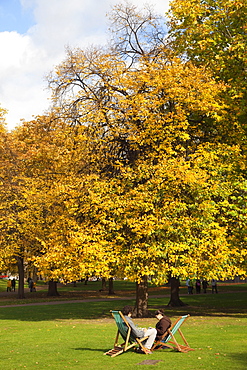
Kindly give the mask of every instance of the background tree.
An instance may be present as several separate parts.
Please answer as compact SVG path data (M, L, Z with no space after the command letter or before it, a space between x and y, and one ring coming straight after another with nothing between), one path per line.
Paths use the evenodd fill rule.
M169 37L173 50L176 50L178 54L190 60L196 65L205 66L206 69L211 71L216 79L225 82L227 87L223 96L227 100L229 118L228 125L224 124L224 130L221 138L226 142L240 144L246 153L246 100L247 98L246 87L247 60L246 56L247 34L246 30L247 16L246 0L217 0L213 1L209 0L174 0L170 2L169 21Z
M225 1L218 0L214 1L206 0L180 1L172 0L169 15L169 39L173 48L180 55L190 60L196 65L203 66L212 72L216 80L226 83L226 90L220 94L226 103L227 116L211 128L210 132L211 138L214 130L216 142L235 144L239 146L239 156L234 157L238 171L238 177L242 183L233 193L230 200L232 211L228 213L229 227L229 242L246 252L245 242L246 234L246 228L243 222L245 208L242 203L246 195L245 185L246 181L246 167L242 164L246 163L246 146L247 142L246 133L246 84L247 62L246 56L247 38L246 26L247 18L247 12L246 1L242 0L233 1L229 0Z
M1 227L3 243L2 247L4 251L9 250L8 255L17 260L19 271L19 287L18 294L19 298L24 298L24 264L32 264L33 258L41 253L42 242L52 230L54 221L58 215L58 211L64 210L57 195L56 188L64 182L62 177L68 175L71 163L64 161L65 154L70 153L69 136L66 138L67 142L66 148L63 147L64 141L64 137L66 137L65 128L61 131L55 130L54 121L59 128L60 122L54 120L50 117L39 117L32 122L24 123L6 136L4 151L4 155L1 159L2 176L1 197Z

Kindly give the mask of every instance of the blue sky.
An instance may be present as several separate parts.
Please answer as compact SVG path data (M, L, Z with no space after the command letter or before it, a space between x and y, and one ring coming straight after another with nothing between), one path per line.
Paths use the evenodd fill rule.
M0 0L0 32L9 31L15 31L22 34L27 32L28 30L35 22L32 10L32 8L28 7L23 7L19 0Z
M14 128L23 119L27 121L38 115L44 114L51 104L50 93L47 88L46 76L59 64L65 59L65 46L87 48L91 45L101 45L106 43L108 26L106 14L110 11L111 7L122 1L116 0L0 0L0 46L1 50L0 67L0 107L7 109L6 121L9 129ZM144 4L150 3L156 12L163 15L168 8L169 0L128 0L142 10Z

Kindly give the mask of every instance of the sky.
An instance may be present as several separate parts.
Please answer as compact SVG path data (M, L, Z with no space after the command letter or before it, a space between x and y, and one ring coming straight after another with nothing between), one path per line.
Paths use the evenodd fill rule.
M114 4L121 2L117 0L0 0L0 48L1 52L0 65L0 106L8 111L6 118L8 130L14 129L23 120L28 121L48 110L51 104L50 93L46 77L53 69L65 59L65 50L66 46L86 48L92 45L106 45L108 35L107 30L109 25L106 15ZM129 2L141 8L146 4L150 4L156 12L162 15L168 10L169 0L129 0Z

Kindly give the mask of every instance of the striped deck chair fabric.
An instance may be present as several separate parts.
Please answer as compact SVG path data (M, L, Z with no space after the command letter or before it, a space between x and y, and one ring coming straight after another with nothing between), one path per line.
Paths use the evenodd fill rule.
M103 354L108 355L114 357L124 352L133 347L138 346L145 352L146 350L142 343L144 341L149 337L140 338L136 338L132 335L130 326L121 311L112 311L114 310L110 311L112 315L115 320L117 327L117 333L113 349L109 350ZM124 342L119 344L119 338L122 337L123 341Z
M161 340L155 342L151 350L166 348L171 348L176 350L180 352L186 352L194 350L190 347L181 330L181 327L184 322L188 319L190 315L183 315L185 316L180 316L174 323L163 335ZM179 343L175 336L177 334L179 335L182 340L182 344Z

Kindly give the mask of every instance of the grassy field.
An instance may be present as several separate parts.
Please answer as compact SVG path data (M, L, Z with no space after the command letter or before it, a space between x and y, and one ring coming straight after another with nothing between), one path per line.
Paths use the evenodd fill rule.
M0 308L0 333L2 348L0 359L0 369L9 370L22 369L43 369L47 368L56 370L65 369L87 368L89 370L102 369L130 370L142 365L145 369L162 369L167 368L185 370L226 370L230 369L245 370L247 361L247 311L246 307L247 297L247 289L246 284L228 286L224 285L219 287L219 294L203 294L190 296L186 294L181 297L187 306L180 308L166 308L169 298L167 289L154 290L155 294L151 295L149 301L149 308L151 312L160 307L165 308L167 315L173 320L180 315L188 313L192 316L184 325L183 331L190 345L195 351L184 354L169 350L159 350L148 356L135 353L131 350L115 358L102 355L112 347L116 333L116 326L109 313L109 309L120 309L126 304L133 304L135 300L123 300L124 296L132 295L134 286L128 283L124 285L120 282L115 286L122 289L123 297L112 301L98 301L57 304L32 305L5 307ZM95 292L94 298L98 298L99 282L92 282L87 286L75 287L83 292L83 297L87 291ZM153 318L133 320L141 326L154 326L157 321ZM148 360L157 360L156 364L150 365L142 363ZM67 285L67 291L73 292L75 288ZM25 302L30 303L34 298L28 298ZM155 295L160 291L161 297ZM184 287L181 292L186 292Z

